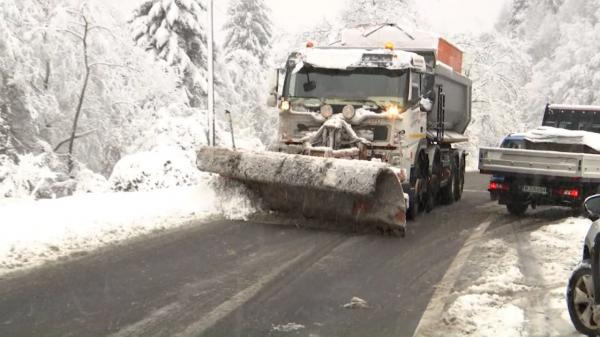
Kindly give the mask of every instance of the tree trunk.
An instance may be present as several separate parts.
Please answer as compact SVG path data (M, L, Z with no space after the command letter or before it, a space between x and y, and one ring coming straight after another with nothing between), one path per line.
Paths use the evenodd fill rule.
M87 20L85 16L83 16L84 24L84 33L82 41L84 57L85 73L85 77L82 86L78 102L76 109L75 114L71 135L69 142L68 155L68 168L70 174L73 168L73 152L74 140L76 139L76 135L78 123L82 109L83 105L91 71L88 58L87 39L88 34L89 30L89 25Z
M49 83L51 72L51 67L50 60L47 60L46 63L45 71L44 84L44 89L47 90L49 89Z

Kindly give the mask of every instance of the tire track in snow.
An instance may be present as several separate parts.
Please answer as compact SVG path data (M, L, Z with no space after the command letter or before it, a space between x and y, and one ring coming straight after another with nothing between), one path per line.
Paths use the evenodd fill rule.
M541 264L529 240L530 233L542 227L565 217L567 213L554 211L532 213L530 218L520 219L504 215L499 208L490 218L495 218L487 231L478 238L477 249L466 261L455 261L439 286L420 322L414 336L445 336L452 331L458 336L478 335L485 336L508 323L504 319L511 319L512 328L503 332L513 334L511 337L524 336L556 336L556 334L549 335L547 310L543 309L550 296L546 290L550 287L555 288L556 284L548 284L544 279ZM451 278L455 262L460 266L461 274ZM441 295L437 293L443 288L447 288L451 282L452 286ZM484 312L478 312L477 305L483 305ZM453 281L444 281L448 277ZM483 321L477 321L479 316Z
M486 221L478 226L458 253L442 279L436 286L436 289L429 303L420 320L413 337L422 337L429 336L436 329L447 303L446 302L454 288L456 282L460 275L461 270L470 256L472 252L477 246L490 224L490 221Z
M541 269L540 262L533 250L529 237L529 233L520 231L515 227L527 223L526 221L519 221L515 223L511 223L512 234L512 238L516 248L518 260L518 266L524 278L524 284L532 288L526 291L524 296L518 301L525 314L526 327L527 335L534 336L548 336L548 322L549 318L544 309L544 304L547 303L547 293L543 291L534 291L540 288L545 283L543 271Z

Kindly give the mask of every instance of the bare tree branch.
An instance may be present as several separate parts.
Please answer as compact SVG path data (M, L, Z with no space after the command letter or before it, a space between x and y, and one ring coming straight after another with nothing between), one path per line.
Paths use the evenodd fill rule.
M92 67L101 66L114 67L125 68L134 71L139 72L139 70L134 68L127 65L120 64L116 64L105 62L94 62L89 64L90 69Z
M116 39L116 37L113 31L109 28L105 26L96 24L97 25L91 26L89 27L89 31L91 31L95 29L102 30L103 30L109 33L112 37Z
M75 135L74 139L75 138L76 139L84 137L96 132L97 131L95 128L94 130L91 130ZM63 146L68 143L71 139L71 137L68 138L58 143L58 145L54 148L54 152L56 152Z
M72 31L68 29L58 29L55 31L68 33L76 37L81 40L85 39L84 38L84 36L79 35L79 34Z
M80 22L74 21L69 21L68 23L72 25L75 25L83 27L81 28L85 27L85 24Z

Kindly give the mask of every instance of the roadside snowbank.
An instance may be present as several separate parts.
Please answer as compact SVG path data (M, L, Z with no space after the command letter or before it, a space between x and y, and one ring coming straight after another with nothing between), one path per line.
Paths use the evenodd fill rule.
M489 239L479 245L464 268L444 313L441 324L438 328L439 336L465 337L470 336L484 337L489 336L523 337L528 336L577 336L569 318L565 300L565 291L570 274L581 258L584 237L590 225L590 221L582 218L570 218L560 223L545 226L532 232L511 233L500 238Z
M38 266L45 262L74 256L104 246L139 236L181 226L192 220L201 220L211 216L221 214L233 219L243 219L255 211L242 186L228 186L223 192L215 193L220 190L223 184L220 179L213 179L206 176L202 184L194 187L183 187L147 192L92 194L83 194L59 199L49 200L0 199L0 275L20 269Z

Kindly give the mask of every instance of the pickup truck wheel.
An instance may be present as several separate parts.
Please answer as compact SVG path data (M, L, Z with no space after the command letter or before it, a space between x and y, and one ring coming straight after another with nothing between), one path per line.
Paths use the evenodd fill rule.
M524 215L526 212L529 206L527 203L520 201L514 201L516 202L511 202L506 205L508 212L513 215L520 216Z
M597 316L595 307L593 283L591 267L589 260L584 260L574 271L571 276L568 283L566 296L568 311L573 324L578 332L588 336L598 336L600 325L593 317Z

